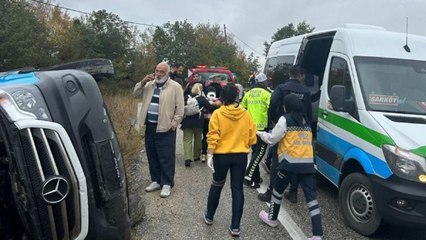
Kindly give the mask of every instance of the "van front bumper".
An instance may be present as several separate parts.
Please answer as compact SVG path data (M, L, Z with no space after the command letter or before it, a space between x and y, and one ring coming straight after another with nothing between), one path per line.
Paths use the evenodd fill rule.
M382 179L375 176L371 176L373 192L376 206L380 215L385 221L390 223L412 227L426 227L426 184L424 184L408 181L400 178L394 175L393 175L387 179Z

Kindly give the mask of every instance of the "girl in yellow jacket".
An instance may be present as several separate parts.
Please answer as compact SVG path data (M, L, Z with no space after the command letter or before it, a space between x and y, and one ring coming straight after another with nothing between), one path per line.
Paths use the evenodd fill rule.
M240 221L242 216L244 203L243 184L246 166L247 166L247 155L250 151L250 147L256 143L256 126L249 113L236 102L238 91L236 85L229 84L222 89L221 96L224 105L214 111L209 124L209 131L207 135L208 148L207 155L207 164L213 171L213 178L208 197L207 208L204 213L204 222L209 225L213 224L213 218L219 202L221 192L226 180L227 170L231 171L232 209L232 219L229 231L232 236L239 236L240 232Z

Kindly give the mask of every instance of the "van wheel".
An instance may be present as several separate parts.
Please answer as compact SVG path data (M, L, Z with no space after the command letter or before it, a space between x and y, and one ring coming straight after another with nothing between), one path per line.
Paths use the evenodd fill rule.
M340 209L342 213L346 224L359 233L365 236L371 235L378 231L381 225L382 220L378 213L372 193L370 180L365 175L358 173L352 173L346 177L343 181L339 191L339 201Z

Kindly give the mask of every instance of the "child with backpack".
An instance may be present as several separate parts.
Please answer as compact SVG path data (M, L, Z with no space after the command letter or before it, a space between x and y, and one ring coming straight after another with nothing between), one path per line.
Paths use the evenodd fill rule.
M185 116L181 124L181 128L183 131L183 141L185 165L187 167L191 166L192 161L196 161L200 160L201 154L201 137L204 126L204 120L202 114L202 110L205 109L212 111L218 108L214 105L210 104L206 98L203 93L203 85L200 83L194 83L191 88L190 94L186 95L185 100L186 104L184 108Z
M312 133L308 119L303 113L303 103L296 94L290 94L284 97L284 107L285 111L284 115L279 118L278 122L271 133L265 132L257 132L257 134L262 140L271 145L278 143L278 147L277 151L279 162L276 179L274 184L270 207L268 212L263 210L259 214L260 219L268 225L275 228L278 224L277 219L284 191L290 183L289 179L297 178L304 193L306 202L311 216L312 229L313 237L309 238L311 240L321 240L323 234L321 221L321 217L319 205L316 199L316 187L314 179L314 168L312 140Z

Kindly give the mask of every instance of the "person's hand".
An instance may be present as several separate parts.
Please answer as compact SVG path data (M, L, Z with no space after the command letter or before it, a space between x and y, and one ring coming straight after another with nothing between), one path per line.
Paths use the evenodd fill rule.
M219 100L217 100L213 102L212 105L214 105L216 107L220 107L222 104L223 103Z
M213 173L215 172L213 162L213 154L207 154L207 165L213 172Z
M256 135L259 136L261 135L261 131L256 131Z
M146 83L155 79L155 77L154 73L150 74L149 74L144 77L141 82L142 84L146 84Z

